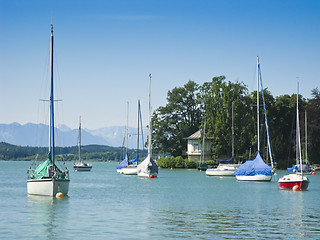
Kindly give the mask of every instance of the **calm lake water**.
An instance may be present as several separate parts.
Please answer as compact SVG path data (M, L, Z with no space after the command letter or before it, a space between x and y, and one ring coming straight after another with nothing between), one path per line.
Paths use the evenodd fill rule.
M155 179L145 179L134 176L117 175L115 167L118 163L112 162L93 162L93 168L91 172L71 172L71 178L69 196L59 200L51 197L31 196L26 195L26 174L31 162L0 161L0 177L1 181L0 192L0 239L320 239L320 172L315 176L309 176L310 182L308 191L298 192L279 190L276 181L266 183L244 182L237 182L235 178L207 177L204 172L200 172L196 170L175 170L159 169L159 177ZM277 177L283 176L286 171L278 171ZM70 170L73 163L68 163Z

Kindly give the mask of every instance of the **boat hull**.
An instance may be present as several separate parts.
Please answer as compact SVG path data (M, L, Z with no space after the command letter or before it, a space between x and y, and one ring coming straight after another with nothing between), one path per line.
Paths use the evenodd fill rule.
M74 166L74 171L78 172L81 171L91 171L92 167L93 166Z
M153 173L149 172L150 173L143 172L139 172L137 175L140 177L145 177L150 178L152 174L154 177L157 177L158 173L156 172Z
M290 182L279 182L279 188L282 189L287 189L292 190L295 185L296 187L296 185L302 190L306 190L308 188L309 182L310 181L294 181Z
M211 168L206 170L206 175L211 176L235 176L234 174L235 170L240 166L237 164L219 164L217 168Z
M206 171L206 175L211 176L234 176L234 171L236 170L223 170L211 169L207 169Z
M123 168L121 169L123 174L126 175L137 175L137 168L136 166L134 167L129 167Z
M27 182L27 192L30 196L31 195L55 196L58 192L64 193L62 194L66 195L68 194L70 180L69 179L65 180L50 178L46 178L42 179L28 179Z
M239 181L256 181L267 182L271 181L272 177L272 175L257 175L249 176L245 176L241 175L243 176L236 176L236 179Z

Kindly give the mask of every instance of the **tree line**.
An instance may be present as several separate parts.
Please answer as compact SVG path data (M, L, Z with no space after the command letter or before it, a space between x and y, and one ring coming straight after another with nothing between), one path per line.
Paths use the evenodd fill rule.
M18 146L2 142L1 141L0 146L0 160L34 160L38 154L38 160L45 160L48 152L48 147ZM121 161L124 157L124 149L120 147L113 147L101 145L87 145L81 147L81 158L86 161L90 160L103 161ZM66 161L75 161L77 157L78 151L77 145L72 147L56 147L55 150L56 157L62 159ZM128 149L128 154L129 158L134 158L137 150Z
M256 109L257 105L256 90L250 93L246 85L242 82L227 82L225 76L212 77L212 81L200 85L193 81L189 81L182 87L176 87L167 93L167 104L156 109L152 116L153 136L152 141L154 152L167 153L174 157L186 157L185 153L187 145L186 137L203 128L206 121L206 129L205 138L212 140L211 154L213 159L231 156L232 144L232 104L234 111L234 150L235 160L245 161L257 151L257 122ZM285 168L295 163L296 150L296 94L273 97L269 89L263 89L270 135L273 156L279 168ZM308 160L312 163L320 163L320 93L317 87L311 92L312 98L308 100L298 95L299 106L301 137L302 146L304 151L305 133L305 111L307 116ZM267 154L266 148L267 140L264 122L264 113L262 105L261 91L258 104L261 108L260 115L260 150L265 159ZM303 151L304 158L306 153Z

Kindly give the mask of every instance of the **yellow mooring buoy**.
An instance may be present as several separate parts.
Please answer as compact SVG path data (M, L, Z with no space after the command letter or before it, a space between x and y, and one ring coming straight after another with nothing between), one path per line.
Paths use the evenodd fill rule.
M64 194L60 192L59 191L56 195L56 198L63 198L64 196Z

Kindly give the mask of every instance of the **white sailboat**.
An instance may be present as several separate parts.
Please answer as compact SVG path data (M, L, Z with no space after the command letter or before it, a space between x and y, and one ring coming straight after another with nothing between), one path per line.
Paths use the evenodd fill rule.
M126 175L137 175L137 168L139 161L139 144L140 126L140 122L141 124L141 132L142 130L142 122L141 115L140 100L138 100L138 122L137 145L137 154L135 159L129 161L129 163L127 167L124 167L121 169L123 174Z
M238 181L271 181L273 173L273 159L271 149L270 139L268 126L264 99L262 82L261 77L261 72L260 68L259 57L257 57L257 138L258 144L257 142L258 150L256 156L254 160L248 160L244 163L239 166L239 167L234 173ZM268 148L271 161L271 167L266 164L263 160L260 154L260 149L259 120L259 79L260 79L264 110L265 121L265 125L267 134L268 142Z
M53 25L51 25L51 75L50 106L50 115L49 138L49 151L47 160L36 167L35 168L31 167L28 171L27 188L27 193L33 195L39 195L54 196L59 192L64 195L68 194L70 178L69 177L69 172L65 165L65 170L59 169L55 163L55 140L54 117L54 100L53 61L54 38L53 33Z
M92 167L92 164L85 163L81 158L81 116L79 119L79 125L78 142L78 162L73 165L74 169L76 172L83 171L91 171Z
M148 140L148 156L138 165L137 170L137 175L140 177L144 177L153 178L158 176L158 167L157 165L152 158L152 152L151 143L152 135L151 116L151 74L149 74L149 116L148 120L149 122L149 126L148 131L149 129Z

